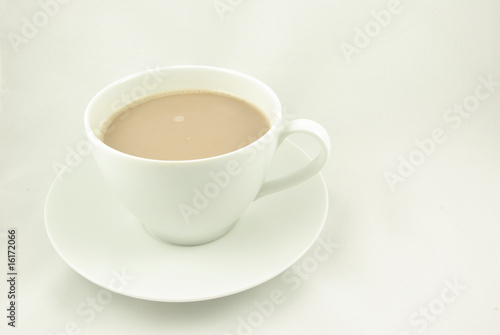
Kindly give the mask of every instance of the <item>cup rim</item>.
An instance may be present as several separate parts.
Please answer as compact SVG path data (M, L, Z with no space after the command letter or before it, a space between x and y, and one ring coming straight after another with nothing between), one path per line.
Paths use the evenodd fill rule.
M171 164L185 164L203 162L223 158L240 153L265 141L274 133L279 133L279 129L282 121L282 108L281 103L277 95L269 86L258 79L245 73L230 69L218 67L201 65L178 65L174 66L166 66L140 71L126 76L112 82L101 89L94 95L87 105L84 115L84 127L87 136L91 142L96 143L117 155L138 161ZM263 135L255 141L240 148L223 154L209 157L185 160L169 160L144 158L128 154L113 148L104 143L95 133L90 124L89 118L93 106L98 98L107 91L127 81L149 74L159 72L191 70L206 70L218 72L224 72L233 76L241 77L253 83L263 89L270 97L276 106L276 114L270 129Z

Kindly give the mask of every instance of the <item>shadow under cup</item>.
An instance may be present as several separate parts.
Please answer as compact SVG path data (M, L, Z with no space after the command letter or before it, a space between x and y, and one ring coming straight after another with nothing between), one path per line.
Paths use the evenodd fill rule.
M262 186L279 142L282 115L280 100L270 88L255 78L230 70L201 66L177 66L150 70L129 76L113 83L101 90L90 102L85 113L84 122L87 136L92 145L94 158L104 179L113 193L144 226L149 233L163 241L177 244L190 245L202 244L218 238L228 231L257 196ZM255 142L237 150L223 155L200 159L180 161L152 160L129 155L113 149L102 142L102 130L113 114L134 100L166 92L184 91L199 90L221 92L235 96L248 102L257 107L271 123L271 129Z

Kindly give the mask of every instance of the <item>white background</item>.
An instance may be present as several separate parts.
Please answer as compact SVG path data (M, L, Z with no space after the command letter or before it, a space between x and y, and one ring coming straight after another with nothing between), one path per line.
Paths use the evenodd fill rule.
M108 1L3 0L1 6L0 221L0 278L6 277L6 227L18 227L19 299L17 329L6 326L7 282L0 280L0 334L371 334L392 335L425 334L500 334L500 61L500 3L494 0L390 1L336 0L288 1L220 0L232 9L218 14L213 0L165 1L112 0ZM69 151L84 139L82 121L85 107L94 94L109 83L131 73L164 65L198 64L231 68L257 77L276 91L290 115L312 119L324 125L332 139L332 155L323 172L329 191L329 213L321 239L332 239L339 247L295 286L279 276L253 289L229 297L197 303L163 303L143 301L116 294L92 319L77 314L77 307L98 295L102 289L79 276L56 254L45 233L43 215L45 197L56 174L53 165L64 164ZM284 302L259 320L255 303L269 299L276 289L284 293ZM465 103L472 112L462 118L452 109ZM315 144L298 137L294 139L313 153ZM428 144L435 129L442 134L440 143ZM250 329L240 324L253 316L257 322ZM413 169L402 171L402 161L414 161ZM422 154L416 142L427 143L428 154ZM496 83L488 90L480 78ZM388 173L401 179L391 184ZM297 265L314 255L310 251ZM479 91L483 100L473 97Z

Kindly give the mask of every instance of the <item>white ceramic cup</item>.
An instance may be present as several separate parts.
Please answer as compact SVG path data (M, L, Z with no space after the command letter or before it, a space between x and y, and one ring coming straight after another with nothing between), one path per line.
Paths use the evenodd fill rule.
M228 231L253 201L268 194L285 189L306 180L318 172L326 162L330 149L330 141L326 130L314 121L301 119L284 122L280 100L270 88L255 78L232 70L203 66L173 66L144 71L119 80L102 89L90 102L85 112L84 123L87 136L92 145L94 158L105 180L114 194L143 225L150 234L163 241L177 244L190 245L202 244L217 239ZM256 141L232 152L208 158L179 161L171 161L147 159L129 155L113 149L101 141L102 127L117 110L135 99L160 93L199 89L229 93L247 101L260 109L271 122L271 129ZM316 139L320 146L320 153L306 166L297 167L296 171L274 180L265 181L267 172L271 164L276 150L286 137L294 133L305 133Z

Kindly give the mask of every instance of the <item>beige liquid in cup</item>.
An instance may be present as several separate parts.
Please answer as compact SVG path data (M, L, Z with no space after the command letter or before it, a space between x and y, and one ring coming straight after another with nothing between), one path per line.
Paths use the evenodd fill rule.
M147 97L126 106L114 114L103 129L103 142L109 146L124 153L139 157L160 160L193 160L221 155L238 149L253 142L265 134L270 128L270 122L260 110L244 100L222 93L207 91L185 91Z

